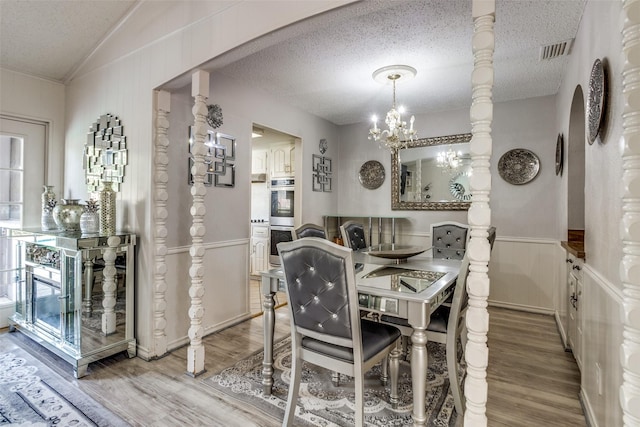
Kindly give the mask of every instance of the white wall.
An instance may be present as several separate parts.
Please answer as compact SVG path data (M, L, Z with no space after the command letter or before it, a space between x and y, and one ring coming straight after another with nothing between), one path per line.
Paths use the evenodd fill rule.
M62 193L64 163L65 141L64 137L65 115L65 86L45 79L34 77L0 68L0 114L11 116L31 119L48 123L49 128L47 162L47 171L46 184L55 186L57 194L61 197Z
M619 389L622 382L620 363L620 347L622 340L621 310L622 298L622 284L619 275L619 264L622 257L619 224L621 216L622 122L623 102L621 68L621 1L592 1L587 3L582 20L557 99L559 130L567 135L569 131L569 116L573 94L578 83L583 88L584 96L588 96L589 76L596 57L604 61L607 70L608 90L605 124L601 135L594 144L585 146L585 243L586 261L583 273L583 293L580 305L585 319L583 343L582 396L586 406L589 420L593 426L607 426L622 425L621 411L619 401ZM566 222L567 214L563 204L558 212L560 221ZM596 364L601 368L602 390L598 389ZM566 173L562 185L566 190Z
M83 146L88 126L102 114L111 113L121 118L129 148L129 162L122 191L117 195L118 219L117 227L139 234L136 276L136 332L141 357L150 357L153 324L153 217L151 209L153 201L153 90L178 76L187 75L200 64L234 47L288 24L349 2L339 1L288 2L285 7L275 8L272 2L192 2L168 1L164 2L141 2L114 36L101 45L99 50L79 69L68 86L65 158L65 190L86 197L86 188L81 163ZM240 228L220 231L221 239L249 237L249 203L245 202L247 211L238 215L243 224ZM300 136L297 122L285 126L272 126L277 129ZM265 114L265 122L280 123L284 120L272 111ZM310 133L309 138L331 137L324 134L324 129L316 129L317 134ZM211 88L213 98L221 87L213 81ZM246 155L246 170L250 173L250 157ZM316 208L316 202L310 200L309 209ZM227 111L239 111L230 103ZM217 204L214 209L225 209Z

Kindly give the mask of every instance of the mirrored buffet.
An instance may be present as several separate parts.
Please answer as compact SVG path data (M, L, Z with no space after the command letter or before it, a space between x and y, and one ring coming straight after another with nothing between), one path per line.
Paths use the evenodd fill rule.
M11 229L9 233L18 263L16 307L15 313L10 319L10 330L22 332L73 365L76 379L85 375L89 363L126 350L130 358L136 356L136 341L134 334L134 253L136 235L118 232L114 235L83 235L79 232L59 231L43 231L39 229Z

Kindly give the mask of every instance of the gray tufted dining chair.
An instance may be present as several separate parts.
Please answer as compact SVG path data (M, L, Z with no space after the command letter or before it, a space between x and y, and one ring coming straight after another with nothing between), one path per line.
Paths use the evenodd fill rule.
M458 259L462 259L465 253L468 236L468 225L455 222L450 221L446 222L435 223L431 225L432 247L432 258Z
M301 238L310 237L318 237L326 240L326 233L324 228L315 224L310 223L306 223L291 231L293 240L296 240Z
M365 249L369 246L366 241L365 233L363 224L353 221L347 221L340 226L341 233L343 241L345 246L355 251Z
M293 425L301 378L301 370L303 361L353 377L355 385L355 426L364 426L364 373L389 356L391 383L390 400L393 407L398 405L398 384L399 354L397 343L401 333L396 327L360 319L352 250L323 239L312 237L278 244L278 249L285 278L291 323L292 358L291 379L283 426Z

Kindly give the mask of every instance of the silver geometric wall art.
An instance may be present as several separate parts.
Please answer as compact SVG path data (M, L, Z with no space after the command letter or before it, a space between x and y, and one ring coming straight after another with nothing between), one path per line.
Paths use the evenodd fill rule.
M319 192L332 192L332 162L330 158L312 154L312 190Z
M83 168L85 172L86 182L89 192L95 192L99 190L102 182L111 182L113 191L119 191L124 179L125 167L128 163L126 140L121 122L117 117L110 114L103 114L89 129L83 155Z
M204 180L204 185L230 188L235 186L235 172L236 146L235 138L229 135L208 130L204 143L207 148L204 161L207 168ZM193 177L191 173L191 169L193 165L193 157L191 154L191 146L195 136L193 126L189 126L189 146L188 181L189 185L193 185Z

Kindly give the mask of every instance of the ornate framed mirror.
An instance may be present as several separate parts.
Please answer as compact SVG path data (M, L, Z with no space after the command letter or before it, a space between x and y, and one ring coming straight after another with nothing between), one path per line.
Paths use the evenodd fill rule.
M467 210L470 205L470 198L469 177L471 173L471 162L470 149L471 133L417 139L409 143L407 148L393 151L391 165L391 202L392 210Z

